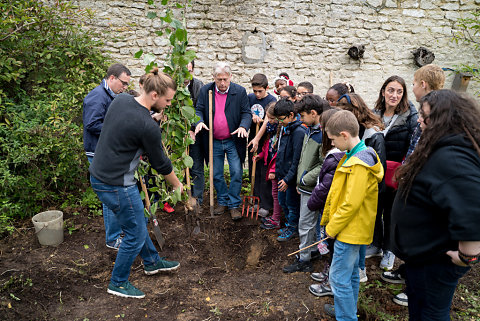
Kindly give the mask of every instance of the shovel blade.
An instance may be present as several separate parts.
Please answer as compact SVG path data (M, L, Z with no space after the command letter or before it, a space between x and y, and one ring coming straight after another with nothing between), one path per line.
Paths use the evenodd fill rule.
M153 231L157 242L161 250L163 250L163 246L165 245L165 240L161 232L158 222L157 218L154 216L153 215L152 221L153 227Z

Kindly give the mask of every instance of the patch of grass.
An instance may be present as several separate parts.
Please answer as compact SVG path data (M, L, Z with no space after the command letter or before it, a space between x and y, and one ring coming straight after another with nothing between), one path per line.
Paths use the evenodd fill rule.
M480 290L475 291L473 292L468 290L466 286L462 284L459 284L456 291L456 296L465 303L469 306L461 311L456 312L457 316L461 317L462 320L480 320Z

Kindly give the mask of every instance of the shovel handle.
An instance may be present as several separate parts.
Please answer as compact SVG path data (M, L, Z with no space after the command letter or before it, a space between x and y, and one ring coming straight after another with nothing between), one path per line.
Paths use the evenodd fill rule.
M145 196L145 203L147 210L150 210L150 201L147 189L142 177L139 174L139 178L142 190L144 192Z
M214 205L213 180L213 107L212 103L213 99L212 94L212 90L209 90L209 168L210 200L210 206L212 210Z
M256 163L257 162L252 160L252 166L251 183L251 191L250 195L253 196L255 181ZM259 124L257 121L256 126L255 138L258 133L259 129ZM253 157L254 159L257 155L257 151L255 151L253 155Z
M186 167L185 172L187 188L187 192L189 197L191 197L191 185L190 172L190 168L188 167ZM186 149L186 155L189 155L189 146L187 146Z
M330 237L325 237L325 238L310 245L306 247L300 249L287 255L287 256L291 256L300 252L304 250L314 246L322 242L323 242L329 238Z

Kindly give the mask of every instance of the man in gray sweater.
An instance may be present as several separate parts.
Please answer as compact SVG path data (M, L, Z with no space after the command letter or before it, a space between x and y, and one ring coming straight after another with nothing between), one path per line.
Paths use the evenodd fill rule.
M166 156L161 143L161 132L157 124L150 115L150 110L157 112L170 105L176 90L176 84L169 76L153 68L146 78L142 94L138 98L125 94L120 95L113 100L106 115L102 130L93 161L89 169L91 176L90 180L93 188L102 202L112 211L120 224L125 235L118 252L107 292L119 296L125 297L144 298L144 293L129 283L128 279L132 263L138 254L142 257L144 264L144 272L148 275L155 274L161 271L176 270L179 266L178 262L165 260L159 257L158 253L148 233L141 197L137 188L134 174L143 153L147 154L152 167L159 173L176 189L182 192L183 187L174 172L171 162Z

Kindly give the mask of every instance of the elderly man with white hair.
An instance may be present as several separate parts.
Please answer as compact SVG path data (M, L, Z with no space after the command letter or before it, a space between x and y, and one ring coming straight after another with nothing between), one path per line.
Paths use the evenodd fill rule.
M195 129L196 139L201 139L204 145L203 151L208 152L208 137L205 133L210 129L206 126L209 122L209 90L212 90L213 120L213 171L214 186L217 193L217 201L218 205L214 210L214 214L221 215L228 209L233 220L241 219L240 207L242 202L240 196L242 180L242 167L246 154L247 131L251 124L252 118L247 95L245 88L231 81L232 75L230 65L220 62L215 65L213 72L214 82L207 84L200 89L195 113L201 118ZM224 164L225 154L228 160L231 181L228 188L224 178Z

